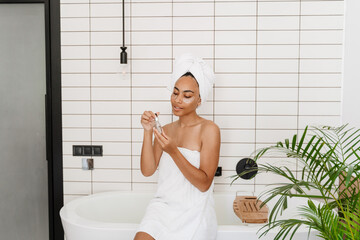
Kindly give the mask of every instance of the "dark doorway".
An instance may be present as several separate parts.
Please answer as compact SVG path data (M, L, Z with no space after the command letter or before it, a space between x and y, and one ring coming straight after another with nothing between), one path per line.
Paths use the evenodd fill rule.
M0 225L1 239L22 240L43 240L47 239L56 240L64 240L64 234L60 220L59 211L63 205L62 147L61 81L60 52L60 4L58 0L33 1L29 0L17 1L6 1L0 0L0 162L2 166L0 170Z

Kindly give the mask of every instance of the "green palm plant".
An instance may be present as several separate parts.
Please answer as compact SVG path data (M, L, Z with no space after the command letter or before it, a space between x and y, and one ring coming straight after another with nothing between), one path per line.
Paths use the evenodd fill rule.
M269 222L261 230L260 238L273 229L277 228L277 234L274 240L292 238L301 225L306 226L310 229L318 230L318 236L324 239L335 240L351 239L360 240L360 193L359 189L360 169L360 129L348 128L346 124L339 127L324 126L311 128L311 131L306 127L300 138L295 134L290 142L288 138L283 142L279 142L275 145L259 149L254 153L254 160L258 161L263 156L284 154L291 161L297 162L301 169L297 174L292 171L285 165L275 166L269 163L265 164L258 164L258 167L244 172L240 175L235 175L232 183L242 175L253 171L264 172L269 172L279 176L284 179L283 183L272 185L260 195L264 205L274 199L278 199L269 214ZM278 220L277 218L287 207L288 199L293 197L307 198L307 205L298 208L299 219L284 219ZM319 200L324 204L316 204L314 199Z

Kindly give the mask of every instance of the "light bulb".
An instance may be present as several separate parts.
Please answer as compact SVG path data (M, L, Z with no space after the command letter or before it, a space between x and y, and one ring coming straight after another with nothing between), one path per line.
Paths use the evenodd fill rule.
M121 74L127 74L129 69L128 68L128 64L120 64L120 70Z
M129 78L129 64L118 64L118 68L116 72L117 76L118 79L123 80L128 80Z

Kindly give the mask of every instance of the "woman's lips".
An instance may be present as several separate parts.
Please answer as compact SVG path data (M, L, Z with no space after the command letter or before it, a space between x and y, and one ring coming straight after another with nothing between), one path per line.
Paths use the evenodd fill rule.
M182 108L174 106L173 105L173 109L176 111L178 111L182 110Z

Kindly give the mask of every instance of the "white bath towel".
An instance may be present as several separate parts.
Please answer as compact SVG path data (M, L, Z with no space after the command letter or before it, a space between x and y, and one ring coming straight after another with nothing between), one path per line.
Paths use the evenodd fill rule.
M209 65L201 58L197 57L190 53L185 53L177 57L175 61L174 68L171 79L167 83L167 87L170 92L172 92L174 88L176 81L184 74L188 72L192 73L199 85L199 90L202 103L206 103L209 94L212 90L215 79L215 75L213 71Z
M169 155L164 151L159 163L159 174L157 191L154 198L150 201L145 214L138 228L137 232L145 232L149 234L157 240L215 240L217 232L217 222L214 205L213 195L214 181L206 193L199 190L187 180ZM200 152L178 147L180 151L183 155L191 164L197 168L200 166Z

